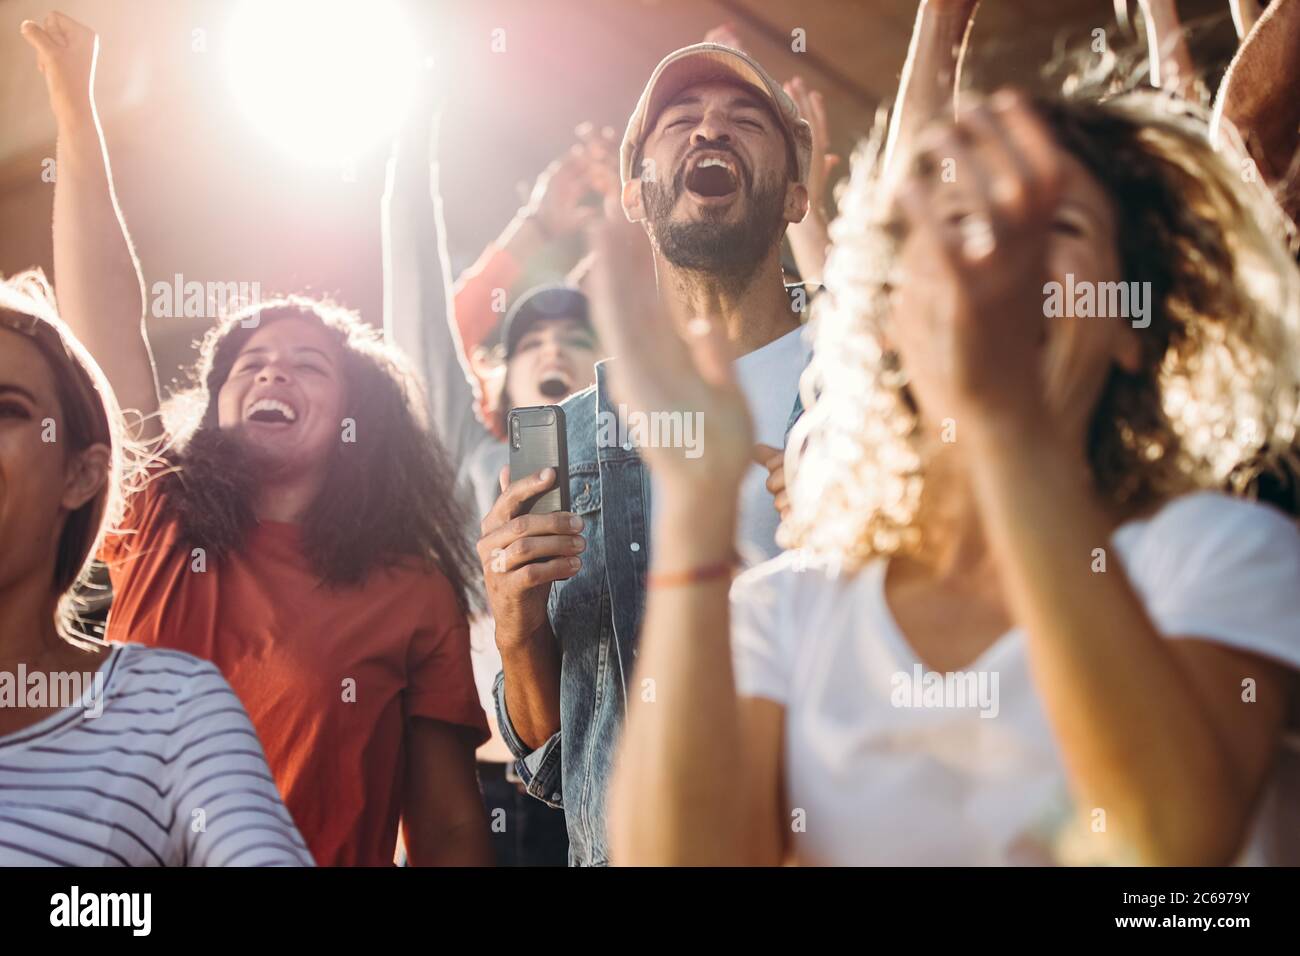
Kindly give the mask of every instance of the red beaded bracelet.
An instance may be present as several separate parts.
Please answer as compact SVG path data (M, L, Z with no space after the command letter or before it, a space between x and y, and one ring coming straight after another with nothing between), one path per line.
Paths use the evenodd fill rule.
M730 576L734 566L729 562L720 562L713 564L676 572L650 572L647 576L647 588L656 587L673 587L713 580L719 578Z

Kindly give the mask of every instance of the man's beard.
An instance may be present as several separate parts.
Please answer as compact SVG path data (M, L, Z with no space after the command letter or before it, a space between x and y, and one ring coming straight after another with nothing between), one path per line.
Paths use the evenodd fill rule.
M785 224L783 215L785 184L780 178L752 183L742 181L740 188L749 204L748 216L737 222L726 222L708 217L726 215L730 210L701 209L705 218L697 221L673 221L672 214L677 200L685 191L684 179L688 163L684 162L670 186L647 180L642 185L648 219L658 250L669 263L681 269L704 274L730 288L739 289L748 283L783 233Z

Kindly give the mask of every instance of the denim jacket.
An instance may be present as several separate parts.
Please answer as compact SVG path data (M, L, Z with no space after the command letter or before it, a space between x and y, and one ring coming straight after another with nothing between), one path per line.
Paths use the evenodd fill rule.
M645 604L645 581L649 560L651 478L633 446L598 447L597 411L616 415L608 386L612 359L596 365L596 385L565 400L571 509L584 520L582 568L573 578L552 584L547 611L561 654L560 730L536 750L529 750L516 734L505 708L504 675L498 673L494 693L499 726L529 793L566 812L571 865L607 865L608 853L605 819L605 796L635 663L639 631ZM803 411L797 396L786 432Z

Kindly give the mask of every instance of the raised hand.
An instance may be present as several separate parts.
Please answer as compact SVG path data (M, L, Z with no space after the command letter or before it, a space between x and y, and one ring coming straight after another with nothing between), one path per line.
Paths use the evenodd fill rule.
M551 468L509 483L509 468L503 468L500 477L502 494L482 522L477 550L484 574L488 602L496 623L496 640L503 650L526 641L543 630L547 624L547 602L552 582L573 577L582 566L579 556L585 548L580 517L561 511L543 515L523 514L527 502L554 485L557 473Z
M99 44L94 31L62 14L52 12L42 23L23 21L19 31L36 52L38 65L44 76L58 128L56 180L53 205L53 257L60 314L104 370L122 407L139 413L130 418L133 439L149 441L161 434L158 387L143 323L145 304L143 280L114 191L111 168L94 106L93 87Z
M841 157L829 152L830 132L823 93L812 88L800 75L783 84L784 90L795 102L804 118L809 122L812 132L812 153L807 186L810 198L810 213L819 212L824 216L826 188L830 172L839 164ZM800 224L795 224L790 229L797 229Z
M899 200L905 229L899 286L888 330L915 385L936 399L939 407L982 414L1020 413L1038 411L1043 401L1039 352L1044 334L1043 298L1049 233L1060 191L1062 152L1028 103L1017 94L999 93L990 101L962 111L957 122L938 122L919 137L915 156L900 189ZM940 162L949 161L958 172L956 182L943 182Z
M617 359L612 375L613 396L633 415L673 414L700 415L702 455L692 458L682 448L647 447L640 450L658 479L691 486L695 492L707 487L731 500L750 460L752 427L745 399L733 375L731 348L721 323L700 318L670 316L660 304L652 270L646 267L651 251L641 226L604 216L588 226L588 241L595 260L590 281L592 317L606 350Z
M723 23L709 30L704 37L705 42L715 43L744 51L743 44L731 23Z
M619 153L620 141L617 132L611 127L607 126L597 129L593 123L585 122L576 127L575 134L587 157L587 175L590 188L605 199L607 208L611 200L618 209L621 190L619 166Z
M804 118L809 122L812 132L812 152L807 185L810 201L808 213L801 222L789 225L787 234L802 279L808 283L821 284L829 241L828 225L829 217L826 206L827 184L830 172L840 162L840 157L829 152L829 126L823 95L809 86L801 77L797 76L784 84L785 91L795 102Z
M551 163L537 178L524 213L535 222L547 240L563 239L575 234L594 216L599 214L600 210L582 202L592 191L590 172L592 160L584 143L575 143L565 154Z
M57 119L63 120L89 113L93 107L93 83L99 48L98 38L93 30L59 12L51 12L42 23L31 20L22 21L20 32L26 42L36 51L38 67L44 76L51 105Z

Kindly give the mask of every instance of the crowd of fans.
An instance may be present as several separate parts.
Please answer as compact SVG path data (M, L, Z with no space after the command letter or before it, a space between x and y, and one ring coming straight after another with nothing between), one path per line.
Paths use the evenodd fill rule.
M1217 90L1204 90L1170 0L1142 0L1150 51L1138 80L1072 83L1057 96L963 89L962 64L979 0L922 0L892 115L864 135L833 208L827 105L803 78L774 79L727 27L663 57L620 134L585 123L474 266L453 280L440 190L438 121L427 89L396 140L382 203L385 310L373 325L335 302L289 294L222 317L194 355L193 416L167 416L148 341L141 271L120 209L94 99L97 36L61 13L24 24L58 127L53 290L36 270L0 283L0 672L86 677L83 699L0 707L0 863L106 865L1081 864L1295 863L1300 859L1297 728L1300 658L1300 436L1300 279L1294 218L1300 210L1300 0L1230 3L1241 43ZM511 478L505 416L513 407L563 405L570 511L531 513L557 470ZM608 420L670 413L696 416L698 446L608 440ZM77 612L95 568L107 569L113 599L103 639L88 637Z

